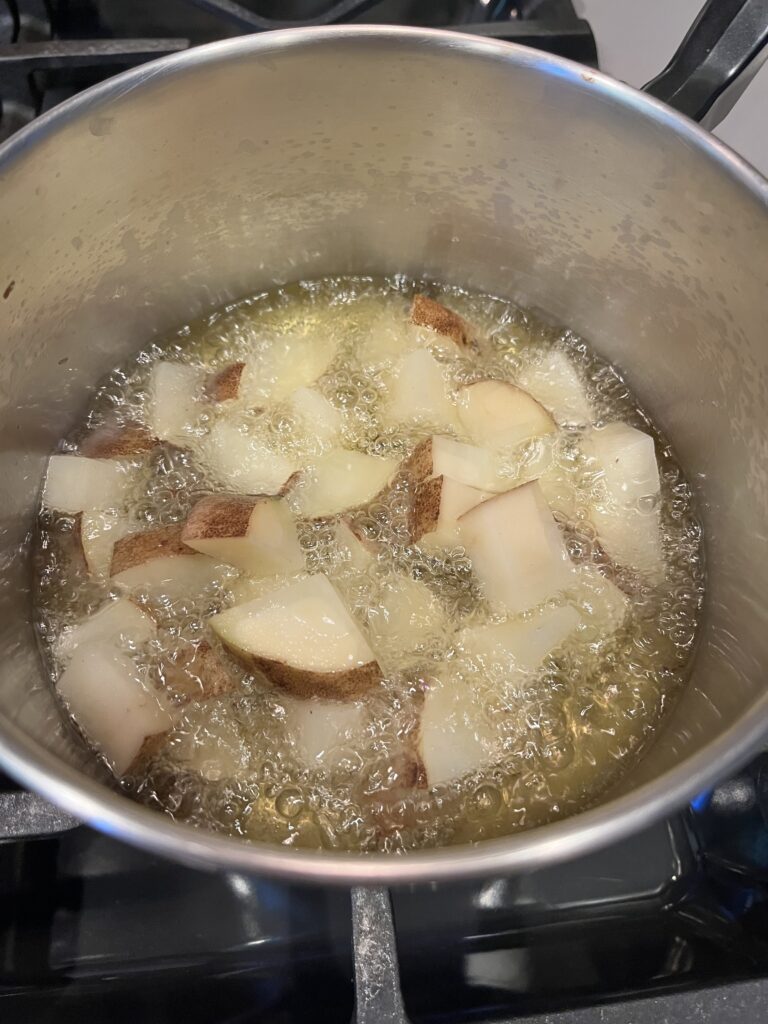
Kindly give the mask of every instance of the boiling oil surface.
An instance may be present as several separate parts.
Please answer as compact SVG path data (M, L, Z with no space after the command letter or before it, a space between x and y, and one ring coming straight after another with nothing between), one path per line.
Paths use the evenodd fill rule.
M498 298L430 285L433 295L465 317L483 339L478 353L462 354L436 336L430 350L456 386L492 377L513 381L552 348L566 354L581 375L598 424L620 420L654 435L662 483L660 510L666 566L665 582L652 588L612 566L598 543L587 512L600 480L580 451L577 428L525 443L504 464L510 485L540 476L582 582L579 608L594 620L577 645L567 642L535 673L523 678L510 662L482 663L461 648L459 628L491 618L462 547L431 551L409 541L408 514L412 495L405 480L354 516L356 529L376 544L377 556L362 570L345 561L334 542L334 518L299 523L307 571L328 574L364 632L380 637L374 645L385 680L364 698L366 729L338 737L327 769L310 769L297 760L286 737L286 699L262 677L239 668L237 693L207 701L186 701L183 686L210 615L278 584L224 570L202 594L158 600L149 590L134 593L159 623L157 638L131 654L145 664L155 686L168 692L180 707L178 724L121 784L134 799L202 828L298 847L396 851L471 841L510 833L572 814L594 803L637 760L687 676L704 586L701 532L689 486L671 448L621 379L582 339ZM62 447L73 452L87 432L105 421L140 419L147 400L147 378L153 362L166 358L216 369L297 338L297 358L306 357L306 345L334 345L335 357L315 386L343 415L342 445L366 453L404 458L433 428L389 425L383 416L389 372L405 349L409 301L425 284L397 279L334 278L294 285L245 299L183 329L115 371L96 395L87 417ZM472 688L504 743L500 762L433 790L410 785L403 755L416 734L422 694L438 676ZM204 407L183 448L163 444L135 465L128 526L133 531L182 521L199 498L223 490L207 462L205 442L219 415L233 416L230 402ZM60 670L51 651L61 631L95 610L111 595L110 586L90 579L74 553L74 518L42 511L37 558L37 626L54 681ZM261 409L245 403L237 412L244 431L257 432L271 448L305 461L323 452L324 444L282 405ZM377 629L401 599L403 578L424 582L434 599L422 614L417 644L400 645L397 634ZM614 580L629 598L629 611L619 631L613 631L598 600L588 601L596 572Z

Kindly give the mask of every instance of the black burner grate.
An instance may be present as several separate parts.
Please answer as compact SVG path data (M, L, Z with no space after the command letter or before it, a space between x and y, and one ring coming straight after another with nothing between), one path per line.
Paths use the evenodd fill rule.
M337 24L343 22L411 25L450 28L533 46L595 66L597 61L595 41L588 23L577 16L570 0L365 0L266 0L257 7L228 0L119 0L0 0L0 142L61 100L124 69L188 47L231 36L288 27Z

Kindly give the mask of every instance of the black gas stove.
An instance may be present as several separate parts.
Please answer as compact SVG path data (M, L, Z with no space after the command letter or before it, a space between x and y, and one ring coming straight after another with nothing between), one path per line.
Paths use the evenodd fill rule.
M514 1020L554 1024L638 1024L642 1022L754 1024L768 1011L768 755L763 755L738 777L701 797L681 815L594 855L528 875L390 891L307 888L243 875L197 872L140 852L57 814L6 780L0 781L0 1023L105 1022L120 1024L348 1023L387 1024ZM68 96L127 67L213 39L293 25L355 21L448 27L534 45L596 66L598 54L590 27L567 0L265 0L258 4L211 0L0 0L0 140Z

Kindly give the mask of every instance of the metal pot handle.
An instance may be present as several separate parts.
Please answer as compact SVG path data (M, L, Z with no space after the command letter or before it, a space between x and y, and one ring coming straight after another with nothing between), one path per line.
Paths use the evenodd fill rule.
M716 126L732 108L768 55L768 0L708 0L667 67L644 87L645 91L710 129Z

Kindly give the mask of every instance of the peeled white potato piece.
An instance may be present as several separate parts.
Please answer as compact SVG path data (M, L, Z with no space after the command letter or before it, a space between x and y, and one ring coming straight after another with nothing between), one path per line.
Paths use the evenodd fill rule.
M393 575L382 582L382 590L375 608L369 616L369 624L374 644L392 644L400 651L412 651L444 625L445 617L439 600L425 583L403 575Z
M77 646L57 685L57 689L72 715L88 737L103 753L117 775L124 774L138 754L146 737L166 731L173 725L172 715L164 705L159 695L147 686L136 666L129 657L108 643L88 643Z
M342 427L342 415L319 391L306 387L296 389L287 401L289 413L298 420L303 433L310 438L323 444L331 444L337 442L340 436Z
M459 390L458 412L463 429L474 444L494 448L506 448L513 447L530 438L553 433L556 428L553 418L541 404L525 391L507 382L492 380L487 380L465 386Z
M372 546L354 532L347 522L341 520L334 526L334 537L335 545L345 564L359 571L365 571L371 564L375 557L375 552Z
M583 450L600 472L606 498L591 503L590 516L597 531L599 541L610 558L618 564L646 575L654 583L664 576L664 562L661 538L659 505L660 481L653 438L626 424L617 422L589 432L583 443Z
M245 493L272 495L280 493L299 466L293 459L273 450L257 431L249 430L247 424L235 419L221 418L211 429L203 444L203 459L222 483Z
M281 401L298 389L312 384L325 373L335 356L337 342L329 335L296 334L277 337L247 360L240 381L240 393L250 405L257 407Z
M104 642L117 647L123 639L140 645L156 636L157 628L154 620L129 599L121 598L108 604L59 635L55 645L55 654L60 661L65 660L81 645L92 642Z
M573 584L573 569L558 528L537 482L532 481L489 499L467 512L460 520L460 538L472 561L474 570L490 603L515 615L539 604Z
M376 457L353 451L337 448L318 458L302 473L293 493L300 514L309 517L319 517L330 516L369 502L385 487L397 467L397 460Z
M205 373L202 369L180 363L161 361L152 366L148 387L149 395L146 413L146 425L150 433L159 439L176 443L183 443L189 439L189 432L198 417Z
M445 476L455 481L477 489L497 493L509 485L500 475L501 462L499 456L494 452L445 437L435 435L417 445L402 467L402 471L414 485L437 476Z
M491 496L491 492L477 489L444 476L437 476L416 486L411 509L409 526L411 539L424 545L449 546L459 543L458 519L466 512Z
M459 633L458 640L467 653L488 661L513 659L516 667L525 672L532 672L539 668L546 656L556 649L573 633L581 620L579 612L569 604L555 608L546 608L529 620L518 619L467 627Z
M74 455L52 455L49 460L42 498L43 505L66 514L74 514L99 510L119 508L123 502L129 474L120 463L112 459L97 459Z
M337 767L349 749L357 749L364 738L367 721L366 709L360 703L307 699L289 699L285 700L285 726L287 739L296 758L303 766L314 769L332 770Z
M609 579L594 565L583 565L578 567L575 597L581 611L582 621L599 632L601 639L617 631L623 624L629 611L629 600L619 587Z
M249 668L260 670L277 685L299 697L350 698L379 683L381 675L374 653L329 580L322 574L302 578L250 602L233 607L212 617L210 624L225 646Z
M427 349L419 349L404 356L393 373L385 406L385 416L394 423L429 425L441 429L456 429L458 425L458 415L442 368Z
M206 780L214 782L222 779L237 777L248 764L248 746L228 701L215 698L189 704L184 709L179 729L171 738L167 749L171 759L187 770L197 772Z
M487 719L481 701L473 688L463 683L448 678L431 683L425 695L418 732L417 751L429 789L448 783L499 759L501 755L501 743L498 730Z
M109 574L114 545L127 531L127 517L120 512L112 511L82 512L79 522L79 539L89 574L102 579Z
M550 350L541 360L530 363L522 368L517 382L550 412L558 424L567 425L585 425L591 423L594 418L592 408L587 396L585 387L575 366L563 352L558 350Z
M304 559L294 518L283 499L271 497L254 497L224 494L205 497L195 504L181 532L181 540L183 544L219 562L234 566L255 577L274 575L280 573L291 574L304 569Z

